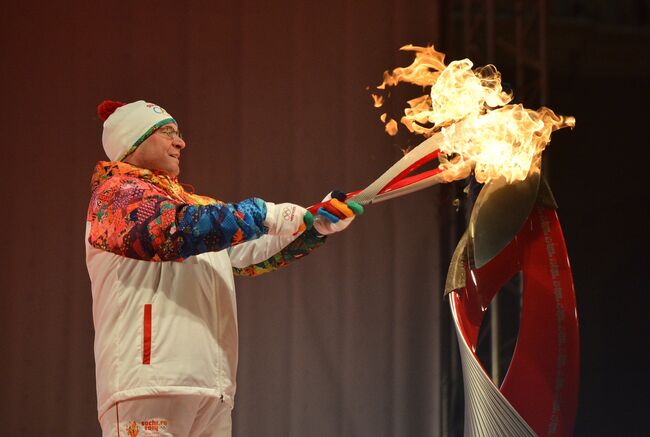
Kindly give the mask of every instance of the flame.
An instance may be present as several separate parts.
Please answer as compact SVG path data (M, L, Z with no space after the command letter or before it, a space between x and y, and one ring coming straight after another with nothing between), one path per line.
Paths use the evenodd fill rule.
M384 79L378 89L394 86L402 82L431 87L429 94L410 100L400 121L411 132L428 137L440 132L442 136L440 151L454 158L450 159L440 158L440 165L448 181L466 177L472 169L478 182L486 182L504 176L508 182L525 179L531 171L539 171L542 151L550 141L551 133L559 128L575 126L575 118L556 115L551 109L543 107L536 111L525 108L519 104L510 104L513 95L503 90L501 83L501 75L493 64L473 69L473 63L468 59L453 61L447 67L444 63L444 54L438 52L432 47L419 47L408 45L400 49L415 52L415 59L411 65L384 73ZM396 124L392 119L385 124L388 133L388 123L394 123L390 130L392 136L398 131Z
M394 86L401 82L407 82L423 86L428 86L435 82L440 72L445 68L444 59L444 54L436 51L433 46L427 47L414 46L410 44L399 48L403 51L411 51L415 52L415 58L412 64L407 67L396 68L391 72L385 71L383 83L376 88L380 89L384 89L388 86Z
M388 114L386 113L382 113L380 117L380 119L385 125L385 132L392 136L396 135L398 129L396 121L392 119L390 119L386 121Z
M385 129L386 133L392 136L396 135L398 130L397 122L395 120L391 119L385 124Z

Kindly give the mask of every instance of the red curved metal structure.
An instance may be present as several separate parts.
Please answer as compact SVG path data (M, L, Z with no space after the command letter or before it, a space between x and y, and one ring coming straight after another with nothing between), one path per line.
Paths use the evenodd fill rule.
M570 436L573 432L578 393L579 365L579 342L578 323L572 275L561 227L555 210L538 205L533 209L523 227L509 245L481 269L473 269L465 262L466 286L450 292L450 304L459 337L466 395L465 422L465 435L515 435ZM510 365L501 387L495 387L478 361L476 349L480 325L492 298L513 275L522 271L523 297L518 338Z

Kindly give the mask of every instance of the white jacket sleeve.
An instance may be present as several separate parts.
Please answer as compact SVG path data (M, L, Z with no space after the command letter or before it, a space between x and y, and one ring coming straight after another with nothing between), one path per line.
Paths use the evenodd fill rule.
M244 268L259 263L268 259L282 250L297 238L297 235L279 236L265 234L256 240L252 240L235 246L231 246L228 250L232 266L236 268Z

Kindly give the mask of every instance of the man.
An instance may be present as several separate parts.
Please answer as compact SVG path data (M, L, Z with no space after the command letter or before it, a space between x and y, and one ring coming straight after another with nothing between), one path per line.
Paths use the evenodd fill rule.
M181 155L186 145L179 132L177 122L160 106L142 101L127 104L105 100L97 109L104 122L102 142L109 161L98 162L92 180L92 193L87 217L86 238L86 261L92 284L98 412L104 436L230 436L237 361L237 324L233 274L253 276L280 268L309 253L324 242L326 235L345 229L363 209L360 205L330 198L314 219L305 208L288 203L275 204L254 198L231 204L188 192L178 181Z

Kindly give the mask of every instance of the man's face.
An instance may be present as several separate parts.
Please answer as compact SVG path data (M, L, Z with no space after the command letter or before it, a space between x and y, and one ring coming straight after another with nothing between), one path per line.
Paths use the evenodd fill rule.
M181 152L185 147L185 143L179 134L177 125L173 123L168 123L158 129L143 142L133 153L126 157L125 162L144 168L161 171L171 176L178 176L180 172L180 156Z

